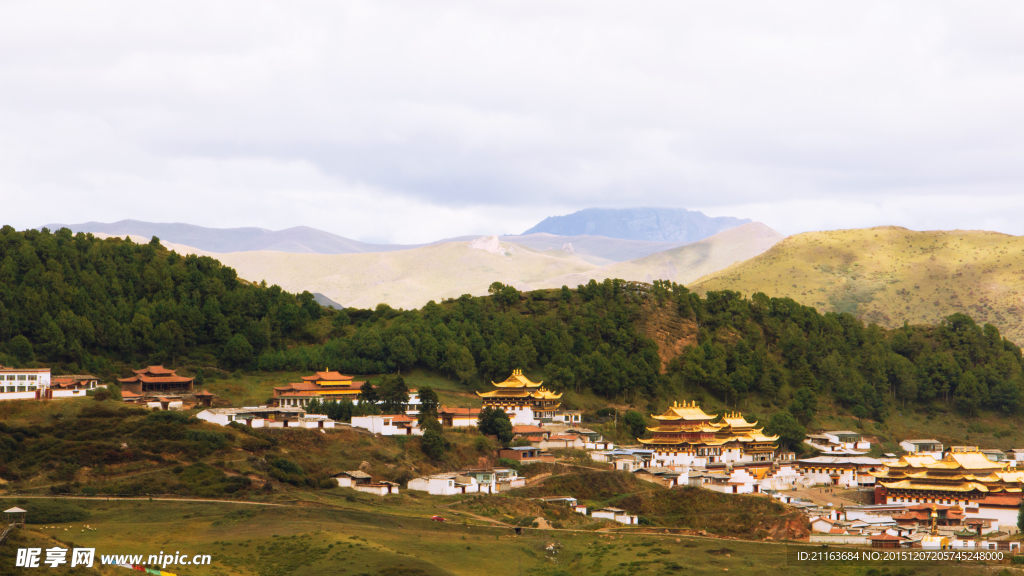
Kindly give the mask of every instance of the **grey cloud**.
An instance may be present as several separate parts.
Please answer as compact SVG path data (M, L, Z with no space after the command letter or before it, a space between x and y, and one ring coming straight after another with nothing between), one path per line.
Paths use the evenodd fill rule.
M518 3L412 2L285 3L229 1L153 4L8 3L0 5L0 194L13 210L5 217L22 228L50 221L145 219L280 229L303 224L366 240L427 241L446 235L523 230L546 216L590 206L668 206L706 209L717 215L760 218L784 232L818 224L839 227L885 224L942 227L979 223L1024 233L999 204L1017 202L1023 182L1024 12L1016 3L874 2L719 3L653 2L634 7L614 2ZM963 205L979 195L992 202L987 211ZM908 208L928 200L926 211ZM382 217L396 230L381 229Z

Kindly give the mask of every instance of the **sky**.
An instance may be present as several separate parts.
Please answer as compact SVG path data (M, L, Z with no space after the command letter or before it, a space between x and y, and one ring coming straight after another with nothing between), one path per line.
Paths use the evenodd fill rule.
M891 224L916 229L984 229L1024 235L1024 5L1019 2L793 2L418 1L173 2L0 2L0 222L21 229L54 222L139 220L221 227L254 226L277 230L302 224L364 241L414 243L465 234L519 233L547 217L590 207L675 206L762 221L783 233Z

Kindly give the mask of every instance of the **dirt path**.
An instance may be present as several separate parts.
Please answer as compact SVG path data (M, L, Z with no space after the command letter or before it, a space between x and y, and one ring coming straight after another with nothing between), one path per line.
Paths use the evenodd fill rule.
M538 525L537 529L541 529L550 530L554 528L542 517L538 517L534 519Z

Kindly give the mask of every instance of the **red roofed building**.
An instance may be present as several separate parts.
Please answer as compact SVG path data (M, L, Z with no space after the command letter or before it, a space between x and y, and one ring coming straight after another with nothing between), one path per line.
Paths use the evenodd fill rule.
M873 548L895 548L910 547L911 541L904 537L883 533L869 536L868 538Z
M134 374L131 378L118 378L122 389L141 395L170 393L177 394L189 394L193 389L194 379L176 375L176 371L167 369L162 366L150 366L140 370L133 370Z
M906 512L899 514L895 514L891 517L902 527L926 527L931 525L931 512L934 506L937 515L936 522L937 526L960 526L964 524L965 514L962 508L956 505L920 504L908 506Z
M274 396L272 402L279 406L294 406L299 407L308 405L314 399L321 401L339 401L346 400L355 401L364 382L354 381L354 377L325 369L312 375L301 377L302 382L289 384L281 387L274 387Z
M63 376L52 376L50 388L51 398L86 396L87 390L95 390L99 384L98 378L90 375L67 375Z

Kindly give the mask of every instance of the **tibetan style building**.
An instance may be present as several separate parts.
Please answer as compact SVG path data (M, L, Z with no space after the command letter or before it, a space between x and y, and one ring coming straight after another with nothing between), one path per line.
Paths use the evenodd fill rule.
M774 459L778 437L764 435L756 423L749 423L738 413L726 413L716 422L717 416L707 414L694 402L675 403L660 415L651 416L660 422L658 426L648 429L652 437L648 439L640 439L641 443L655 451L654 461L659 466L682 465L692 465L705 466L710 463L753 462L764 462L767 467Z
M993 462L974 447L955 447L940 460L928 455L904 455L898 462L889 464L887 473L876 475L875 504L932 504L961 506L967 518L986 518L999 520L1001 524L1015 525L1018 511L1024 494L1024 471L1011 471L1007 462Z
M137 396L164 395L187 395L193 392L194 378L178 376L175 370L170 370L160 366L150 366L140 370L132 370L135 374L131 377L118 379L122 390L130 392Z
M545 422L551 422L564 416L565 411L559 410L561 394L550 392L543 387L541 382L534 382L526 378L518 368L504 381L499 383L491 382L498 390L476 394L482 399L484 407L499 408L508 414L513 425L535 425Z
M364 382L354 381L353 376L343 375L336 371L329 371L325 369L325 371L302 377L302 382L274 388L274 395L273 402L280 406L304 406L314 399L322 401L339 401L346 400L355 401Z

